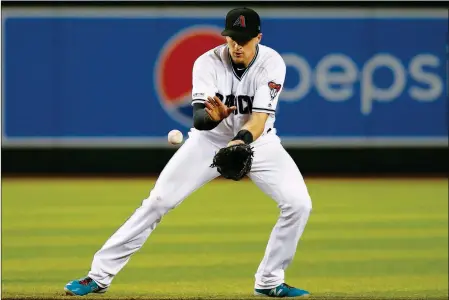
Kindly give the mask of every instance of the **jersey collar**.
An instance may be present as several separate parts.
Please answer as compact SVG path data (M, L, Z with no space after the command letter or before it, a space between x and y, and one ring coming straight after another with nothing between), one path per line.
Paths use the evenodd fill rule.
M252 60L246 68L246 69L242 74L240 77L236 72L234 68L234 64L233 64L231 56L229 52L229 48L227 47L229 61L231 65L231 68L235 77L240 81L247 72L251 66L252 66L256 59L258 55L259 49L259 45L256 45L256 52Z

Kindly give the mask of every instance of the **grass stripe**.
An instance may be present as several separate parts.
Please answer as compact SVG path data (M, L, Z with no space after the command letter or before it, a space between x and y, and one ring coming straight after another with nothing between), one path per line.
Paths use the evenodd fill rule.
M342 271L347 279L360 276L405 275L440 275L445 276L448 270L447 265L444 260L438 259L421 259L417 264L415 260L387 260L373 264L369 261L361 262L330 262L314 263L304 262L292 265L288 271L289 276L295 277L322 276L332 277L337 275L341 277ZM199 281L217 280L221 278L233 279L238 280L242 278L251 278L253 277L258 265L245 263L246 264L195 266L153 267L148 269L137 264L129 264L120 276L121 283L136 284L144 284L147 282L159 283L160 282L172 282L181 281L185 278L185 274L189 274L189 277ZM74 270L60 270L57 274L49 272L43 276L41 272L35 271L14 271L8 272L1 280L6 284L10 282L23 282L39 284L44 283L57 283L61 281L61 277L69 279L79 273L86 272L89 266L85 266L83 271L80 267L79 272L74 272Z
M447 299L447 282L441 281L439 276L428 276L423 280L423 276L394 275L396 276L359 276L355 278L340 277L312 276L299 277L289 276L292 282L301 282L300 286L311 291L314 299L351 299ZM107 294L82 297L86 300L101 299L121 300L126 299L140 299L253 299L256 298L251 295L254 282L252 278L240 279L210 279L207 285L191 277L178 281L156 283L149 281L143 286L125 283L118 276ZM23 287L32 293L33 297L51 297L57 299L74 299L70 297L61 297L63 283L35 285L28 283L9 285L3 289L3 295L9 297L30 297L29 293L13 293ZM355 295L349 291L354 291Z
M299 243L299 253L307 253L314 256L314 252L326 249L330 249L335 251L344 250L358 251L369 250L380 250L385 252L395 250L405 251L412 250L423 250L432 249L443 252L447 252L448 245L447 237L421 239L417 238L401 239L366 239L347 241L343 241L335 240L331 242L328 240L315 240ZM258 242L219 242L213 243L209 242L199 243L176 243L170 244L156 243L148 243L140 250L148 253L163 254L168 255L182 253L208 253L212 255L216 252L226 251L231 255L235 255L254 252L261 253L265 250L266 245L266 241L260 241ZM65 257L78 257L88 255L92 255L103 245L100 242L96 245L79 245L67 244L55 246L41 245L34 246L31 253L27 247L11 247L3 249L2 254L4 260L25 257L31 258L44 257L64 258Z
M203 233L213 233L222 232L226 233L237 232L242 232L250 234L270 230L275 222L269 222L245 225L243 229L240 224L215 225L211 224L207 226L192 224L187 224L184 226L172 225L170 221L164 222L158 228L158 234L191 234L200 232ZM98 227L96 224L87 229L73 228L75 227L65 228L50 228L44 231L43 230L29 227L24 229L16 228L3 229L2 234L7 237L18 236L25 238L36 236L56 236L60 235L64 236L68 235L76 237L85 236L87 231L91 235L99 235L110 234L118 228L120 222L111 221L110 225L103 227ZM379 230L381 229L388 230L409 229L407 230L421 229L425 230L440 229L448 228L448 220L440 219L442 220L412 220L396 222L396 221L383 222L369 221L360 222L356 225L358 230L373 229ZM331 221L318 223L311 219L307 226L306 232L319 230L328 231L346 230L351 231L355 229L353 223L336 223Z
M102 219L98 218L94 223L88 223L84 222L85 216L81 215L73 218L53 219L35 220L37 219L25 220L16 218L14 222L5 218L4 221L5 225L1 229L7 231L20 229L25 230L29 229L38 230L50 230L56 227L53 221L58 223L57 229L68 229L76 227L77 229L106 228L117 227L129 217L129 214L123 214L123 217L117 218L113 218L106 212L107 218ZM310 224L319 223L324 223L331 224L335 222L342 224L348 223L354 226L364 222L400 222L405 221L426 222L430 221L447 222L448 218L448 214L437 214L428 216L420 214L391 215L375 216L355 214L347 214L330 217L329 215L322 214L315 216L311 216ZM232 225L238 222L243 229L247 226L256 226L256 224L273 226L277 219L274 214L269 215L258 215L251 217L246 217L242 215L238 218L234 216L218 217L211 217L209 214L208 217L198 216L199 220L195 221L194 226L225 226ZM163 221L164 226L175 227L183 227L188 226L193 221L186 219L171 219L168 222L168 215Z
M221 252L215 252L213 256L207 253L191 254L171 254L168 259L167 254L136 254L139 268L190 266L229 265L251 263L258 264L262 258L263 251L256 252L242 253L235 255L231 255ZM448 259L448 254L440 251L431 250L390 251L386 254L381 251L319 251L312 256L307 253L298 253L295 262L296 264L309 263L320 263L338 261L342 262L385 261L395 261L415 259L417 260L426 259L436 259L444 261ZM58 268L69 260L71 264L64 267L68 270L78 270L80 266L90 266L92 257L87 255L83 258L76 257L60 258L41 258L10 259L3 262L2 267L4 274L15 271L50 271Z
M443 228L430 230L426 229L405 230L403 229L392 229L387 232L383 229L379 230L359 230L343 231L335 230L334 232L324 231L315 231L311 229L307 231L303 238L304 241L317 240L343 240L378 239L404 239L411 238L422 239L448 236L448 230ZM230 243L260 241L267 241L269 236L269 230L265 233L250 234L233 232L231 233L220 232L219 236L210 233L194 232L186 234L175 234L165 235L155 231L151 237L151 241L166 244L176 244L181 243L186 244L205 243L203 242L217 243L228 242ZM85 235L47 236L3 236L3 244L6 248L13 247L28 247L31 245L36 245L43 244L47 246L58 246L62 244L95 245L103 242L104 236L98 235L92 235L87 233ZM114 233L110 231L109 235Z

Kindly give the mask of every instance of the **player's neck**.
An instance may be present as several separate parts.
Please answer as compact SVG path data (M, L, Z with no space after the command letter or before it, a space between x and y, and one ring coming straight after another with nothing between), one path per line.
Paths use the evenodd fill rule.
M245 69L249 67L252 63L257 55L258 51L258 46L256 46L254 50L243 63L236 63L231 56L231 61L234 66L235 67L239 69Z
M234 68L239 70L242 69L246 69L248 65L249 64L242 63L238 63L234 62L234 59L233 61L231 57L231 61Z
M248 68L248 67L253 61L256 55L257 51L258 50L255 50L242 65L243 65L244 68Z

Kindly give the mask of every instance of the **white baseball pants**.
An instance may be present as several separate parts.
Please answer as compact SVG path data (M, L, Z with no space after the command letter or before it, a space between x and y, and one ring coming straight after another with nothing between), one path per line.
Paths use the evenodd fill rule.
M89 275L100 287L108 287L117 273L124 267L134 253L140 249L161 220L164 215L177 206L193 192L219 175L215 168L209 168L214 155L223 145L214 144L198 131L189 132L189 137L167 164L157 180L149 196L127 221L114 233L94 256ZM261 190L277 202L281 214L271 233L263 260L260 264L255 276L255 288L266 289L275 287L284 282L284 272L294 257L299 239L305 227L312 207L311 200L301 173L293 160L282 146L276 134L272 133L261 137L253 143L255 153L252 168L249 177Z

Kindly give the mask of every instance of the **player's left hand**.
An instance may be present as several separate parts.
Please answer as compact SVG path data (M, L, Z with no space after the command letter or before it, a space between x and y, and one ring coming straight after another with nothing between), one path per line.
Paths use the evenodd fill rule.
M220 121L226 118L238 108L236 106L228 107L216 96L212 97L208 97L208 99L205 103L205 110L212 120L216 121Z
M227 147L240 144L244 144L244 141L240 140L234 140L230 141L227 145Z
M253 158L254 154L253 147L244 143L239 143L243 141L236 140L234 145L222 148L216 153L210 166L217 169L218 173L222 175L225 179L231 179L236 181L240 180L250 172L252 165Z

